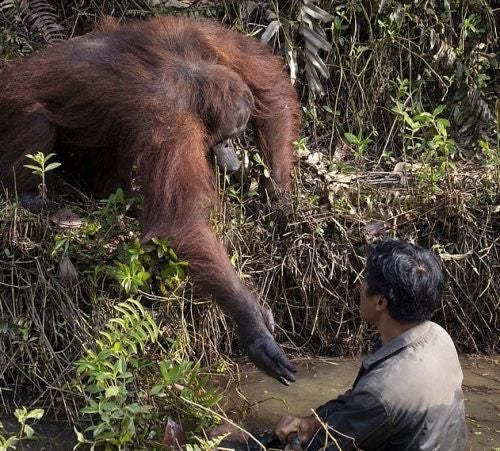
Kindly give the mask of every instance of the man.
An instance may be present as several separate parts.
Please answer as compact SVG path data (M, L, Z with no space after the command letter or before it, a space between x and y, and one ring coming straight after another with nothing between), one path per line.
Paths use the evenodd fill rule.
M400 240L386 239L373 244L368 248L364 280L360 288L360 316L378 329L382 343L381 347L365 358L352 389L316 409L315 414L305 417L285 416L275 428L276 435L283 443L296 434L306 450L353 450L436 450L457 451L465 449L466 433L463 393L461 387L463 376L453 342L444 329L429 320L438 306L443 286L443 275L439 261L432 252ZM297 449L288 445L287 449Z

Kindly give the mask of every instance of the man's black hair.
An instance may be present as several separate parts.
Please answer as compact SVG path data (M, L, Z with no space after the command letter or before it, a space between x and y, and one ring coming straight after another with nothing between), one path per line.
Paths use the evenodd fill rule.
M429 319L438 306L443 288L443 275L440 262L434 253L417 245L397 239L386 238L378 241L369 246L367 253L367 262L365 270L365 276L367 283L367 291L369 295L382 295L387 299L389 312L394 319L400 322L412 322L420 323Z

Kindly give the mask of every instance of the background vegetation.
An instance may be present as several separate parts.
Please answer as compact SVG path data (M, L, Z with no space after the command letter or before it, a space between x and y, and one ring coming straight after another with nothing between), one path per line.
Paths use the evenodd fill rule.
M386 234L413 240L436 251L444 262L448 286L436 318L452 335L461 353L499 353L500 182L498 72L498 10L487 0L323 1L162 1L130 0L85 1L1 0L0 5L0 58L7 60L26 55L41 47L88 32L105 13L126 20L164 13L208 17L267 42L287 60L287 68L303 100L305 126L296 147L298 159L295 192L289 209L274 211L256 193L256 175L266 170L249 134L239 142L244 171L231 181L219 176L223 212L213 221L243 279L272 307L278 327L277 337L289 355L355 355L366 349L366 338L372 335L357 315L357 284L367 242ZM231 324L209 299L194 298L189 280L184 278L185 262L179 261L166 241L157 241L147 250L137 246L138 223L130 212L140 206L140 199L125 199L120 190L101 202L60 181L49 189L49 199L56 206L69 208L77 216L34 215L18 207L15 199L1 199L0 215L0 377L4 407L10 409L12 400L42 407L78 423L81 443L106 443L120 448L132 443L157 443L166 416L191 420L197 432L216 417L218 395L201 376L205 367L213 373L232 374L238 349ZM54 149L32 149L49 154Z

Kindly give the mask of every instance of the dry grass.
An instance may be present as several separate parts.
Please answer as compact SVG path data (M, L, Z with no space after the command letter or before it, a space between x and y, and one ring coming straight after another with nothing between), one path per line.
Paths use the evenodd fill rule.
M368 331L359 320L357 309L357 284L364 262L364 249L367 243L381 235L399 236L435 250L444 262L448 287L435 320L445 325L455 340L460 352L494 353L499 351L499 320L500 284L495 276L500 264L498 194L487 189L488 180L494 181L495 173L478 168L454 176L446 190L436 196L415 187L404 188L399 184L387 187L384 182L394 180L394 173L381 174L375 182L362 172L353 184L330 184L330 190L325 190L326 181L316 173L316 168L302 166L293 211L284 218L279 218L276 212L263 216L254 202L249 202L247 220L228 230L229 240L236 250L243 271L252 281L264 300L269 303L281 328L280 337L289 348L316 355L351 355L367 349L363 341ZM310 179L315 180L315 186L310 185ZM337 195L330 195L335 187Z
M499 351L499 317L500 281L496 275L500 265L499 244L500 222L493 191L485 189L493 171L475 170L456 175L440 195L432 195L413 188L394 184L394 173L379 174L375 181L362 172L353 183L326 182L326 175L318 175L318 164L310 165L302 159L294 197L288 208L272 209L256 197L246 197L242 203L233 196L225 198L222 221L216 224L242 277L273 310L278 328L277 338L290 355L339 356L354 355L366 350L373 332L360 322L357 310L357 286L366 244L379 235L389 234L409 239L437 251L444 262L448 286L436 318L452 335L461 353L494 353ZM0 259L0 297L1 347L0 376L6 387L29 387L48 404L57 405L60 398L73 403L68 383L73 375L73 362L112 313L111 304L124 297L108 272L97 269L113 263L121 243L130 240L129 232L137 232L138 224L134 218L122 217L115 225L102 228L94 234L65 232L50 223L47 217L30 214L5 201L0 212L2 252ZM199 358L214 370L231 370L229 356L237 356L232 324L209 299L194 298L190 284L185 282L174 292L143 293L143 301L153 309L167 346L180 357ZM63 285L57 275L60 252L52 257L54 246L61 234L72 237L68 255L79 273L79 283L69 288ZM77 203L66 200L90 224L100 207L82 197ZM99 258L97 248L106 250Z

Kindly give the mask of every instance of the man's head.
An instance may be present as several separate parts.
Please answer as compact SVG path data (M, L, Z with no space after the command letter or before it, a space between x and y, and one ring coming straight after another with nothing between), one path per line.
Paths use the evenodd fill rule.
M421 247L401 240L393 239L384 239L371 244L367 252L367 261L364 274L365 278L361 288L361 302L360 309L362 318L372 323L379 311L387 310L392 319L400 323L420 323L429 319L437 307L440 299L443 287L443 276L439 260L432 252Z

